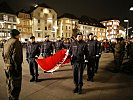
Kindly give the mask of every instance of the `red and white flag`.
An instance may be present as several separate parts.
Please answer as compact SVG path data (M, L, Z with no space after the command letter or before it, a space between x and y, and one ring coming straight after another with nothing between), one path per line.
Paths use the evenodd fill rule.
M70 62L71 58L68 58L68 54L69 50L65 50L63 49L59 51L52 56L46 58L40 59L36 59L36 62L40 65L41 69L47 72L53 72L58 69L60 69L58 68L62 66L62 65ZM61 62L60 64L58 63Z

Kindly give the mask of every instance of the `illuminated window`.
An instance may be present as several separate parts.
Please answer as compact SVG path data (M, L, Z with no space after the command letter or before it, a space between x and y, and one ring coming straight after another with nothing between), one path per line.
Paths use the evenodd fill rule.
M42 34L38 33L38 37L41 37L41 35Z
M38 20L38 23L40 23L40 20Z
M28 32L32 31L30 30L32 29L28 28Z
M117 29L117 26L114 26L114 29Z
M23 21L23 24L26 25L26 21Z
M23 32L26 32L26 28L23 28Z
M11 25L8 25L8 29L11 29Z
M14 25L13 28L16 29L16 25Z

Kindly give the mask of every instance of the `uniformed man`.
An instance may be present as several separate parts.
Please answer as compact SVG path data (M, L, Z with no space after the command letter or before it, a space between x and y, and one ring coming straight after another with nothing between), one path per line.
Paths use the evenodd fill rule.
M124 56L125 56L125 45L126 45L124 40L122 36L120 39L121 49L121 57L120 61L121 59L121 64L122 64Z
M120 38L116 38L116 44L114 50L114 61L115 65L114 72L117 73L120 71L121 63L122 65L121 58L122 51Z
M8 94L9 100L17 100L19 99L19 95L21 90L21 86L22 74L22 65L21 67L23 60L22 45L20 41L19 42L20 35L19 37L20 32L18 30L14 29L12 30L11 31L11 38L8 40L7 41L4 45L3 52L3 57L5 64L5 69L6 81L8 89Z
M95 41L94 42L94 38L93 33L90 33L88 36L89 40L87 42L89 54L88 55L87 69L87 74L88 76L87 81L92 81L93 83L93 79L95 72L95 63L97 52L97 45Z
M46 58L52 55L53 53L53 47L52 43L49 39L49 35L46 35L45 37L45 41L42 43L41 48L41 53L42 57Z
M64 44L59 35L57 38L57 41L55 43L55 52L57 52L62 49L64 48Z
M84 55L87 55L88 53L87 45L85 41L83 41L83 38L82 33L78 33L77 36L77 40L75 40L71 43L70 47L69 52L72 57L72 62L73 66L72 64L73 69L73 73L75 88L73 92L76 93L82 94L80 93L82 93L83 79L83 74L84 64L85 60Z
M65 49L69 49L70 45L70 39L69 38L65 38L64 43L63 41L65 48Z
M95 34L94 39L95 43L96 41L97 47L96 59L95 64L95 73L97 73L99 66L99 60L101 56L102 51L101 48L101 42L97 40L97 36Z
M28 45L27 48L27 53L26 51L27 57L26 55L27 58L25 59L28 59L30 71L30 73L32 77L30 80L30 82L34 82L34 81L38 82L38 75L39 77L38 70L38 65L36 61L34 60L37 59L39 57L40 53L40 48L39 44L35 42L35 37L33 36L30 37L31 42L32 43Z

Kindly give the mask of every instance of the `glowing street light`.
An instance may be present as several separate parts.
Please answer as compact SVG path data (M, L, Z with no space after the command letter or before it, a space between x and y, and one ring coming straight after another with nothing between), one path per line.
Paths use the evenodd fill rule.
M133 11L133 7L132 8L131 6L130 11Z
M129 24L129 20L125 20L123 21L127 23L126 32L126 39L128 39L128 32Z

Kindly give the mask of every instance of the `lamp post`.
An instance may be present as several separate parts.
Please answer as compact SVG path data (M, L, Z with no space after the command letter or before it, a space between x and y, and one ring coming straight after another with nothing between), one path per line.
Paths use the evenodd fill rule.
M131 6L130 11L133 11L133 7L132 8Z
M126 39L128 39L128 30L129 24L129 20L125 20L123 21L127 23L126 30Z

